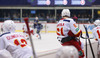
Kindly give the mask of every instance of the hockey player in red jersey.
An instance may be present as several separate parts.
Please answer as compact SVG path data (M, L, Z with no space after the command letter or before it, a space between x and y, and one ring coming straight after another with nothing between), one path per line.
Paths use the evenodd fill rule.
M81 46L81 42L76 38L79 37L81 35L82 31L76 26L76 22L71 18L70 17L70 13L69 9L63 9L61 15L62 15L62 19L57 23L57 36L58 34L57 38L59 42L60 41L62 46L72 45L76 47L79 53L79 58L83 58L84 56L84 51L83 53Z

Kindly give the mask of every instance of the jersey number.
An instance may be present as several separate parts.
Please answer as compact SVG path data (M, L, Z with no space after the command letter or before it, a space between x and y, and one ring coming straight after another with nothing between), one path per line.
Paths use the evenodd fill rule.
M64 36L63 30L63 26L62 28L57 28L57 35L61 35Z
M17 47L19 44L22 48L26 46L27 44L26 40L25 39L21 39L19 43L18 39L16 39L15 38L14 43ZM21 42L21 43L20 44L20 42Z
M98 29L97 32L98 35L100 40L100 33Z

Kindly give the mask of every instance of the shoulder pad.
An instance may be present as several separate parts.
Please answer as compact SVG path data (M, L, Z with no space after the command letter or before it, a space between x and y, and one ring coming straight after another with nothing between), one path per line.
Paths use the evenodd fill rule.
M9 34L11 32L8 32L1 34L0 37L6 34Z

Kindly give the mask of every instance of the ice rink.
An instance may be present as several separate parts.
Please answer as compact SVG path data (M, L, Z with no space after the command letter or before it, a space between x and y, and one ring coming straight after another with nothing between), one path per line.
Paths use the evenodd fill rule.
M58 42L57 38L55 37L57 37L56 33L41 33L42 40L41 38L41 40L36 38L37 37L32 36L33 38L33 39L35 50L38 56L38 58L55 58L56 54L56 52L61 46L60 42ZM95 54L96 56L95 57L97 58L97 43L98 45L97 41L96 41L93 39L91 39L92 46ZM92 55L91 50L89 44L89 42L87 46L88 46L88 53L87 51L88 55L88 58L92 58ZM82 42L84 45L84 53L85 51L85 42L86 44L85 39L80 38ZM27 40L28 42L29 43L29 40ZM83 35L84 37L84 34ZM90 37L91 37L91 36L90 35ZM29 44L29 45L30 45L31 44ZM85 57L84 56L84 58L85 58Z
M50 57L55 58L55 54L57 50L57 49L61 47L61 45L56 38L57 37L56 33L42 33L41 35L41 39L39 39L32 35L33 40L34 44L35 50L39 58L46 58L46 55L52 55L53 53L53 56L49 56L48 58L52 58ZM27 40L29 44L30 46L30 44L29 40Z
M32 37L34 45L35 51L38 57L39 58L56 58L56 54L57 50L61 47L60 41L59 43L57 39L56 37L57 37L56 33L41 33L41 39L39 39L36 37L32 35ZM96 42L93 38L91 41L93 49L95 54L95 58L97 58L97 43L98 45L97 40ZM89 44L87 45L88 47L88 53L87 51L88 54L88 58L93 58L92 55L91 50ZM81 38L82 43L83 41L84 47L84 53L85 51L85 39L83 39ZM28 40L27 39L28 45L30 45L30 41ZM8 55L10 54L5 54ZM84 58L86 58L85 56ZM10 58L10 57L9 56L9 58Z

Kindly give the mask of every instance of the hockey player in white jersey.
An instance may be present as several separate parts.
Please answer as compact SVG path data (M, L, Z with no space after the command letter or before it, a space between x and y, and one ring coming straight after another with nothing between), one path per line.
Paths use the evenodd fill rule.
M94 22L95 28L93 28L92 32L94 36L94 38L97 42L98 40L99 46L100 44L100 20L97 20ZM98 48L98 53L100 58L100 46Z
M71 18L70 17L70 13L69 9L63 9L61 15L62 15L62 19L57 23L57 32L58 38L57 36L58 41L60 41L62 46L72 45L76 47L79 53L79 58L83 58L84 57L84 53L81 47L81 42L76 38L79 37L82 33L82 32L77 26L75 21Z
M62 47L57 51L56 58L79 58L78 51L74 46L64 46Z
M4 33L1 35L0 36L0 50L6 49L6 50L10 52L13 58L31 58L33 56L31 47L27 45L27 43L24 36L20 34L15 32L15 26L16 26L14 22L11 20L8 20L4 21L3 25L3 29Z

